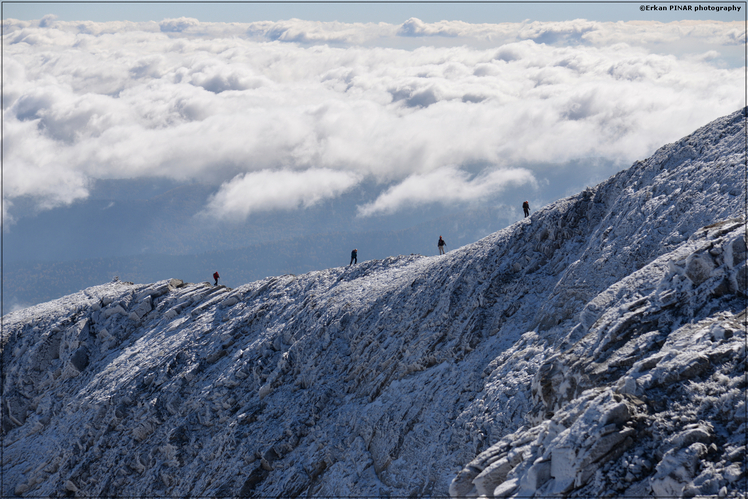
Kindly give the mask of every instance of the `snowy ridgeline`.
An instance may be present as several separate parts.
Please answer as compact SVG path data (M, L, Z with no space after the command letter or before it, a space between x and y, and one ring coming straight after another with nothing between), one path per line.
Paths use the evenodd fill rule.
M704 494L737 497L745 492L746 386L746 263L744 110L710 124L594 188L558 202L485 239L440 257L402 256L301 275L270 278L234 289L170 280L147 285L113 282L5 316L3 327L3 488L5 495L98 497L119 495L156 497L435 496L690 496Z

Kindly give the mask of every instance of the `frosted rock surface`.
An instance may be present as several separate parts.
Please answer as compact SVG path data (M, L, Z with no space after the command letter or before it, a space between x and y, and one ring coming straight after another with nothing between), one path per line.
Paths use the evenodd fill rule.
M746 416L744 375L746 307L745 114L743 110L714 122L593 188L544 208L500 232L440 257L400 256L306 274L274 277L232 289L172 280L143 285L115 281L3 317L4 391L2 429L4 436L3 487L19 495L100 497L121 495L149 497L404 496L586 497L718 495L743 498Z

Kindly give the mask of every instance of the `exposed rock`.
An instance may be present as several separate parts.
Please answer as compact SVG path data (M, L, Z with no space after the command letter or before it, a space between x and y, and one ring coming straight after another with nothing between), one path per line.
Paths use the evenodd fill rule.
M711 124L593 188L554 203L502 231L440 257L400 256L300 275L269 278L234 289L168 281L142 285L116 281L3 317L3 484L20 494L37 497L62 496L68 479L87 497L139 496L268 497L414 496L589 497L713 494L737 498L743 474L734 468L745 454L745 377L740 359L745 357L744 262L734 257L745 252L743 200L713 186L743 183L745 115L742 111Z
M87 366L89 362L89 354L88 349L84 346L77 349L73 354L70 359L70 363L73 367L79 371L83 371Z
M116 306L112 307L110 307L104 310L104 315L107 319L108 318L115 314L126 315L127 312L125 310L121 305L117 304Z
M153 309L152 304L152 295L147 295L141 299L139 303L133 310L130 314L132 318L134 315L134 320L140 320Z
M714 267L714 265L708 255L693 255L688 258L686 266L686 276L697 286L701 284L709 278Z
M695 443L684 449L673 449L667 452L657 467L656 474L650 479L650 484L655 497L681 497L684 490L695 476L699 465L699 459L706 453L707 447L703 444L699 443Z

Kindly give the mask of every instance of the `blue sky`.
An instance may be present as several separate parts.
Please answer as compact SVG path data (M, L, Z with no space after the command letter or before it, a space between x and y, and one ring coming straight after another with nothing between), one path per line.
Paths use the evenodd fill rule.
M77 3L56 2L38 3L4 1L3 6L3 17L25 20L39 19L50 14L57 15L59 20L74 21L86 20L99 22L120 20L139 21L159 21L166 18L181 17L193 17L205 22L250 22L262 20L280 20L292 18L321 21L399 23L411 17L417 17L425 22L434 22L444 20L460 20L471 23L521 22L527 19L537 21L560 21L574 19L584 19L600 21L649 21L668 22L682 20L708 20L731 21L744 19L745 10L743 2L715 2L689 3L694 7L701 5L744 7L738 12L640 11L640 5L653 5L665 7L690 4L667 2L506 2L482 3L460 2L443 3L415 2L366 3L329 2L325 3L288 2L226 3L221 2L171 3L154 2L122 3L103 2Z

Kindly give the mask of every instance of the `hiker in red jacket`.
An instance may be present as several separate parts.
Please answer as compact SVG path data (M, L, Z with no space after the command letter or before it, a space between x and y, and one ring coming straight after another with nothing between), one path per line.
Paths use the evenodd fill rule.
M220 276L218 272L214 272L213 277L215 280L215 281L214 285L218 286L218 280Z
M524 201L522 205L524 211L524 215L525 217L529 216L530 210L529 204L528 201Z

